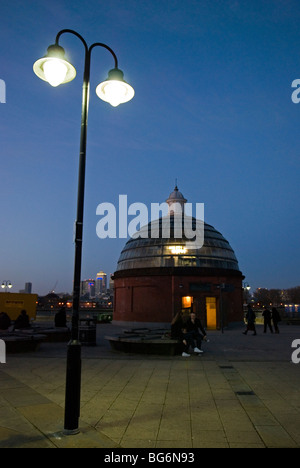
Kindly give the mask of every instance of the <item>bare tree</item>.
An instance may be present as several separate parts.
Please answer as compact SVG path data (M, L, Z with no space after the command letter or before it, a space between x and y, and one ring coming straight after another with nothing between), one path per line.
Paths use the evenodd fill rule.
M296 286L298 287L291 288L287 290L286 289L288 299L290 303L296 304L300 304L300 286Z

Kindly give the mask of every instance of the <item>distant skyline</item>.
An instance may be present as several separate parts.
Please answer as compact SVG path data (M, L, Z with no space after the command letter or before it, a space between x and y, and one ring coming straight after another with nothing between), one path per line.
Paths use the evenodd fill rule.
M57 282L57 290L72 292L74 250L73 235L76 212L81 100L84 51L81 42L71 35L62 37L60 42L77 71L77 79L55 89L35 76L32 69L34 61L44 55L60 30L68 28L77 30L89 43L104 42L116 52L124 77L135 89L135 98L130 102L114 108L98 99L94 90L114 65L109 52L95 49L92 57L90 109L87 148L87 164L82 279L88 278L101 269L109 274L116 270L118 258L127 239L98 239L96 207L104 202L117 204L119 195L127 194L129 203L140 202L147 204L166 201L178 178L178 187L190 203L205 203L205 221L215 227L229 241L237 256L240 268L253 290L258 287L286 289L300 284L299 270L300 260L299 236L300 164L299 137L300 105L294 98L300 94L292 85L300 76L300 5L298 0L270 0L245 2L241 0L153 0L149 2L134 0L111 0L105 3L92 0L87 4L78 0L27 0L1 3L0 104L1 219L0 226L0 281L9 280L13 285L13 292L23 289L26 282L33 283L33 292L46 295Z

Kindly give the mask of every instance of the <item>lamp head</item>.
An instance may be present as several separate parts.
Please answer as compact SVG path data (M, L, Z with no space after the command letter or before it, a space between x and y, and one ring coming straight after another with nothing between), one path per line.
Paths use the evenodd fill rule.
M96 93L100 99L111 104L114 107L118 106L119 104L128 102L133 98L135 93L133 88L124 80L124 75L122 71L117 68L115 68L109 71L107 80L99 84L96 89Z
M35 74L41 79L48 82L51 86L55 87L61 84L71 82L76 76L76 70L72 64L67 61L65 56L65 52L63 48L57 44L55 44L48 47L47 54L42 58L38 60L34 63L33 69Z

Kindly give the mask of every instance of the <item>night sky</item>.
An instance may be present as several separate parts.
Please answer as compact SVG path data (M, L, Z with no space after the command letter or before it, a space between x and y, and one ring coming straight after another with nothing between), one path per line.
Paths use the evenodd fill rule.
M166 201L178 178L179 188L190 203L205 203L205 220L223 234L235 251L242 271L251 287L289 288L300 284L299 156L300 138L300 105L292 102L292 82L300 77L300 0L224 0L171 0L116 0L83 2L78 0L24 1L1 2L0 54L0 79L6 83L6 103L0 103L1 174L0 281L11 280L14 292L24 288L25 282L33 282L33 292L46 295L56 284L55 292L72 291L74 246L73 229L76 212L78 165L84 47L74 35L63 35L60 42L77 71L77 79L56 89L38 79L32 71L33 62L44 55L60 30L67 28L77 30L89 43L104 42L116 52L126 80L134 87L136 94L132 101L115 108L97 98L94 90L114 65L112 57L105 49L95 48L92 58L90 107L87 152L86 195L82 279L94 277L98 271L114 272L125 239L100 240L96 235L97 207L102 202L118 203L119 195L127 194L129 203L140 202L147 204Z

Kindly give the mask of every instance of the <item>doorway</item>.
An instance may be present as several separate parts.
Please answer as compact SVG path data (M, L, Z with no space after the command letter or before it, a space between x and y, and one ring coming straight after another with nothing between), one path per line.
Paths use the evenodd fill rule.
M212 330L216 330L217 328L217 302L216 297L206 297L206 306L207 324L207 328Z

